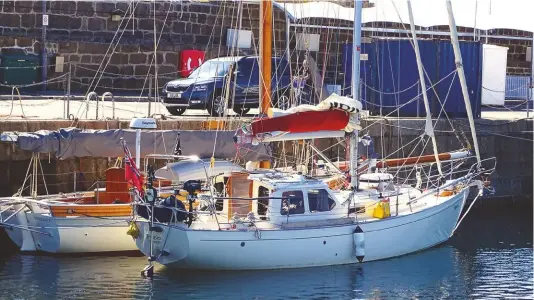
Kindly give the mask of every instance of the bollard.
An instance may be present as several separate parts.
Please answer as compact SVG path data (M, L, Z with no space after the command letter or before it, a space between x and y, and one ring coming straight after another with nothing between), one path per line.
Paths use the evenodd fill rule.
M102 102L104 102L106 96L110 96L112 101L112 119L115 119L115 102L113 94L110 92L106 92L102 95L101 99L101 103ZM104 107L103 103L102 103L103 107L102 117L104 118Z

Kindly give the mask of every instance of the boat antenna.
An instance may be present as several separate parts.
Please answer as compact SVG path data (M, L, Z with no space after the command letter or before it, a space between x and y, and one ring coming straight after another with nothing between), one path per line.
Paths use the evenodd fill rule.
M481 158L480 155L475 127L470 100L463 68L462 58L459 45L457 31L451 1L447 0L446 3L448 13L451 41L454 51L456 67L461 86L466 109L471 131L475 153L477 158L478 166L480 167Z

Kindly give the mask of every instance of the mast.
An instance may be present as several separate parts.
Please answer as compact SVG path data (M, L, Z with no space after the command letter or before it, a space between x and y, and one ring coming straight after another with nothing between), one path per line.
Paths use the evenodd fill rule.
M359 94L360 66L361 38L361 27L362 5L362 0L354 0L355 10L354 8L353 40L352 63L352 96L355 100ZM351 186L353 190L356 190L358 186L357 170L358 154L358 130L354 130L350 138L350 166ZM354 114L357 119L359 114Z
M426 91L426 85L423 68L418 45L418 42L415 29L412 8L410 0L408 0L407 3L410 22L410 26L413 40L413 43L418 69L420 85L421 85L423 98L425 107L426 115L425 133L431 137L432 141L434 154L437 165L438 171L441 176L443 175L439 158L439 154L438 150L432 122L430 109Z
M455 21L453 14L452 5L450 0L447 0L446 2L448 13L451 40L453 47L455 56L455 60L457 71L461 86L464 100L470 125L473 142L478 163L480 164L481 159L479 150L478 143L472 111L469 95L467 88L465 76L463 69L462 57L459 46L457 31Z
M271 107L271 79L272 33L272 9L273 7L272 0L262 0L260 3L260 57L259 61L261 70L259 79L260 85L260 114L264 114L267 115L270 107Z
M531 33L533 34L532 38L531 51L531 69L530 88L530 101L534 100L534 31ZM529 118L529 109L530 111L529 105L529 101L527 101L527 118Z
M268 116L271 105L271 72L272 50L272 11L273 7L272 0L260 0L260 24L259 57L260 71L259 78L260 86L259 84L260 92L259 90L260 115L262 114ZM264 161L260 161L260 168L270 168L270 163L269 159Z

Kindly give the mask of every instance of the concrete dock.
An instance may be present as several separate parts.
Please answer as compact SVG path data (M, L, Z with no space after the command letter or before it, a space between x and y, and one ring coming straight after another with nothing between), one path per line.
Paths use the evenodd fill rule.
M51 99L42 99L4 100L0 101L0 120L31 119L47 120L66 119L70 114L72 118L94 120L101 119L112 118L113 114L113 103L108 99L103 102L98 102L98 118L97 115L97 105L96 101L89 101L89 110L86 109L87 103L82 100L71 100L67 107L67 103L63 97L51 97ZM148 115L149 105L151 105L151 114L161 114L170 116L163 104L159 102L153 102L149 104L146 99L136 99L130 98L126 100L115 101L115 118L120 119L130 119L136 117L143 117ZM514 120L527 118L527 109L516 110L512 110L504 108L483 109L481 119L498 120ZM187 117L210 117L206 110L187 110L184 115ZM251 109L247 116L251 117L259 113L258 109ZM531 108L528 115L531 119L534 115L534 108ZM235 115L232 110L228 110L228 115Z

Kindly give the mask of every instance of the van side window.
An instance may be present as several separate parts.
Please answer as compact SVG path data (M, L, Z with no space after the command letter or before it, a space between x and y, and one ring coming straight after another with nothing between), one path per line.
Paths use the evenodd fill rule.
M289 212L289 215L296 214L303 214L305 210L304 209L304 200L302 191L287 191L282 193L282 200L281 211L281 215L287 215Z
M311 213L318 212L331 211L336 205L335 201L325 189L316 189L312 190L308 190L308 198L309 208Z
M239 75L242 79L243 80L249 82L253 82L259 80L259 69L258 60L256 59L243 59L238 63L238 67Z

